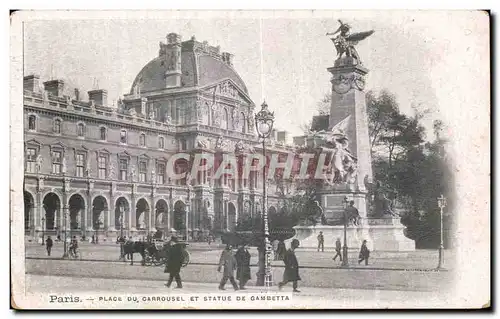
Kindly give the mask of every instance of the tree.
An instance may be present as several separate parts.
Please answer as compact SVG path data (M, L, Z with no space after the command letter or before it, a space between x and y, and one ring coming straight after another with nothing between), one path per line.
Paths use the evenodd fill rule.
M320 116L321 115L330 115L331 101L332 98L331 93L325 93L322 99L318 102L317 106L317 110Z

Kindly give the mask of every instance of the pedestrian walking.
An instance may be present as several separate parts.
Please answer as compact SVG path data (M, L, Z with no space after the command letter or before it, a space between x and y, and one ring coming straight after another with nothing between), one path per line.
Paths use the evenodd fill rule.
M291 247L286 253L284 257L285 270L283 276L283 281L278 284L279 289L281 290L283 286L289 282L293 282L293 292L301 292L297 289L298 285L297 281L301 280L299 273L299 266L298 261L295 255L295 250L300 244L297 239L293 239L291 243Z
M358 264L360 264L363 260L365 261L365 265L368 265L369 255L370 257L370 252L368 248L367 247L367 240L363 240L363 242L360 250Z
M77 236L73 236L70 242L69 247L69 252L70 256L77 257L78 249L78 241L76 237Z
M277 259L278 261L278 246L279 242L276 238L272 243L272 248L275 262Z
M53 241L49 235L48 238L46 240L46 248L48 256L52 255L51 254L51 250L53 245Z
M324 237L322 231L320 231L318 237L317 235L318 245L318 249L317 251L319 252L321 247L321 251L324 252Z
M334 262L338 256L339 258L342 263L341 244L340 238L337 238L335 245L335 249L336 253L333 258Z
M167 253L167 265L165 270L169 273L169 277L168 282L164 285L170 288L173 280L175 279L177 286L176 288L182 288L182 281L180 276L180 272L182 265L184 261L183 252L183 247L178 242L177 237L172 236L170 243L170 247Z
M239 289L244 290L247 282L251 279L250 262L251 256L249 252L246 243L240 246L235 255L236 260L237 264L237 273L236 277L239 282Z
M213 240L212 241L212 236L210 233L207 237L207 239L208 245L212 245L211 244Z
M286 253L286 246L284 242L285 241L280 240L278 244L277 252L278 258L278 260L283 260Z
M221 255L219 262L218 270L220 273L223 269L223 276L219 286L219 290L225 290L224 286L229 278L229 280L233 286L234 290L238 290L238 286L235 280L234 275L234 270L236 269L237 263L235 256L233 255L232 246L229 244L227 244Z

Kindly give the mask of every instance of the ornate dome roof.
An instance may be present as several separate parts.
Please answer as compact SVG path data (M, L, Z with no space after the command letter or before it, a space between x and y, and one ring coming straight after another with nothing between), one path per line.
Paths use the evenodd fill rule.
M215 47L209 46L206 42L202 43L195 41L193 37L191 40L182 42L181 63L181 87L200 87L218 82L224 79L230 78L244 93L248 94L247 87L241 78L234 69L231 61L232 55L226 52L220 53L219 47ZM136 77L131 88L130 94L134 94L134 87L137 85L141 92L160 90L166 89L166 79L165 75L166 69L163 59L160 56L155 58L145 65Z

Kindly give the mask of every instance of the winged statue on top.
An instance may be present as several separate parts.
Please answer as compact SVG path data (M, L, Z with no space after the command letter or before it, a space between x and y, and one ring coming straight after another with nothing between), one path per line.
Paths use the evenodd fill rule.
M334 44L337 51L337 60L341 59L344 55L353 59L356 60L357 64L362 64L360 57L355 48L356 45L361 41L365 39L374 33L374 30L367 31L363 32L354 33L350 33L351 27L349 24L345 23L340 20L337 21L341 24L335 32L331 33L327 33L326 35L331 35L336 37L330 38Z

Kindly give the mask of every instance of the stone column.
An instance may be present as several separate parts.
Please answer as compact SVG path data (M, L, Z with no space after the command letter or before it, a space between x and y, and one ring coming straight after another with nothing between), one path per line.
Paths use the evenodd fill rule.
M109 215L109 225L108 230L111 231L117 231L115 223L116 217L115 188L115 182L111 182L109 194L110 194L109 199L108 207Z
M136 216L136 204L135 195L136 185L133 185L133 191L131 195L131 201L129 213L129 217L127 223L127 227L129 231L136 231L136 221L137 223Z
M174 213L174 206L172 194L172 190L170 187L169 202L168 200L169 206L167 209L167 232L170 233L172 226L172 220Z
M108 209L107 213L108 219L108 231L116 231L115 222L116 217L115 210L114 196L112 195L110 195L110 201L108 204Z
M152 195L151 200L151 205L149 210L148 223L149 232L155 232L156 230L156 211L154 195Z
M228 200L224 200L224 218L226 225L225 230L228 231L229 231L229 223Z
M93 208L92 195L90 190L88 191L87 200L87 208L83 213L83 221L84 221L81 226L82 233L86 235L87 237L87 232L90 232L94 230L93 215Z
M43 225L42 224L41 220L44 215L44 211L41 197L41 193L40 191L36 191L34 201L34 209L33 207L34 212L34 216L35 220L34 221L34 225L36 230L42 230Z

